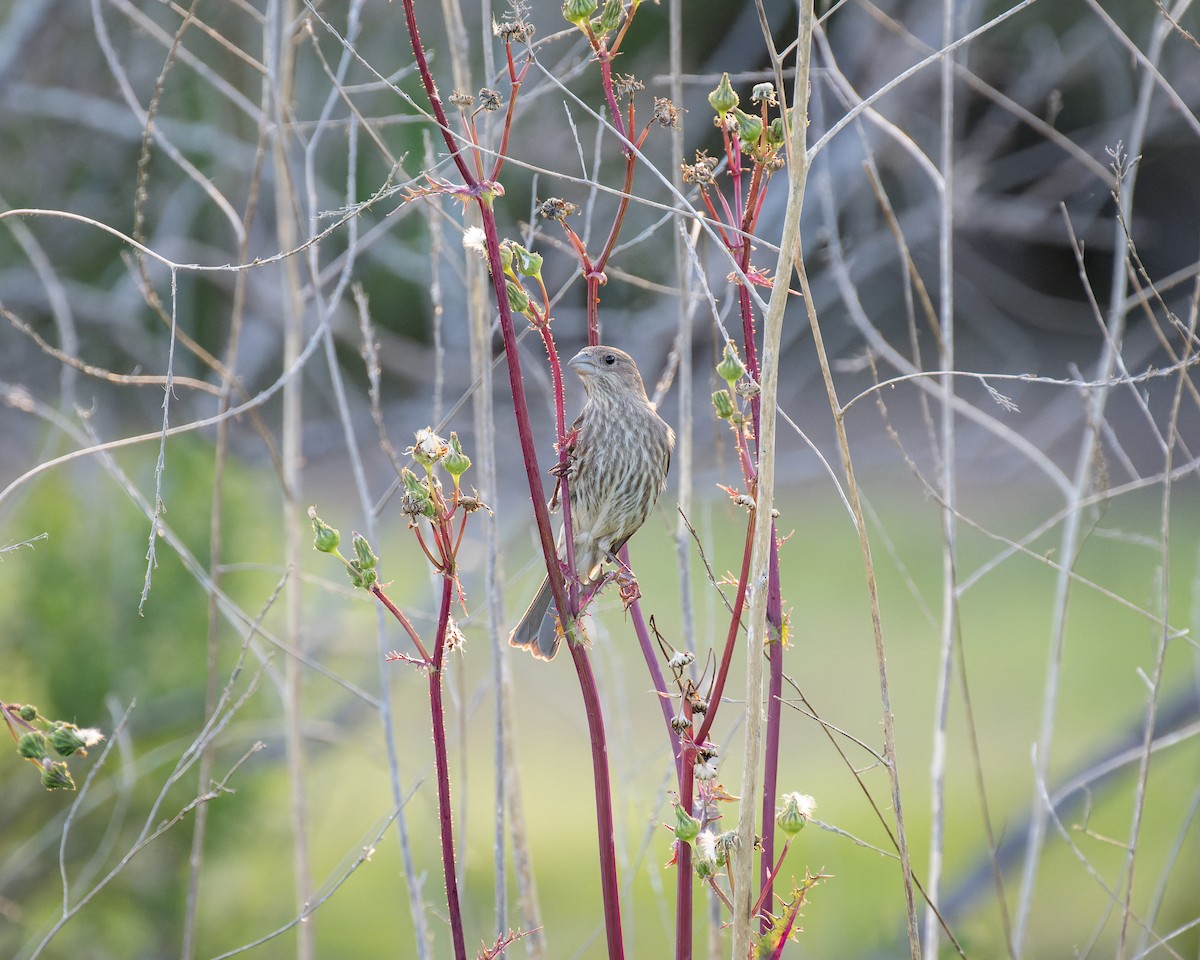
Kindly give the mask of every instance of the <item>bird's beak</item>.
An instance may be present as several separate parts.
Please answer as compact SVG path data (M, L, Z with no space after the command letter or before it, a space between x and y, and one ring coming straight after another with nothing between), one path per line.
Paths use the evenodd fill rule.
M585 376L598 370L598 365L593 357L580 350L568 363L568 366L576 371L579 376Z

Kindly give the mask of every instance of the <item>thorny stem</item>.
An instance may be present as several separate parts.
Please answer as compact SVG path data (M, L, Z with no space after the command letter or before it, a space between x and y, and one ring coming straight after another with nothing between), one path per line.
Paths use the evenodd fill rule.
M677 768L677 781L682 783L682 741L671 723L674 715L666 682L645 622L638 600L634 600L630 606L629 611L639 643L661 707ZM628 549L627 545L621 548L619 559L625 566L629 567Z
M593 41L593 46L600 64L603 88L613 119L613 124L622 140L626 139L626 128L612 84L611 65L612 54L601 45Z
M461 155L460 146L450 131L449 122L432 77L419 33L413 0L404 0L404 12L411 45L417 64L422 83L444 140L464 182L469 186L474 186L479 182L471 174Z
M761 915L765 925L763 929L764 934L770 926L769 912L764 912L764 905L771 903L772 897L773 883L782 868L784 860L790 847L791 839L789 836L785 841L779 855L778 860L774 862L773 869L769 860L766 864L767 872L759 898L752 909L752 914Z
M493 181L498 180L506 157L516 102L521 85L528 69L530 61L528 56L518 75L512 57L511 43L506 43L506 54L510 79L510 92L501 139L492 171L489 179Z
M624 960L620 911L620 892L616 861L611 791L606 740L598 690L586 650L582 643L569 642L569 647L579 678L591 740L602 892L609 960Z
M774 827L773 808L777 790L782 706L783 660L782 604L779 571L778 542L773 521L768 580L768 596L766 613L768 628L768 694L763 786L762 791L762 850L760 868L760 879L765 903L772 903L773 885L778 868L771 874L770 869L774 845ZM770 925L764 916L761 930L765 933ZM788 847L785 840L784 853Z
M447 558L448 567L443 576L443 586L433 658L429 672L429 690L438 796L442 860L455 960L467 960L459 896L454 850L451 797L443 703L442 667L454 588L451 558Z
M393 603L380 586L376 583L371 586L371 591L389 611L401 625L409 636L426 664L432 664L433 660L424 646L418 634L401 610Z
M756 518L752 514L748 523L741 571L727 638L720 665L716 675L708 709L695 738L696 742L702 743L706 740L721 701L724 686L728 673L745 603Z
M677 888L676 919L676 960L692 960L693 894L692 848L690 843L678 840L676 854ZM685 739L679 762L679 801L689 814L694 814L694 766L696 758L695 739ZM683 709L689 709L685 702ZM710 713L714 704L710 704Z

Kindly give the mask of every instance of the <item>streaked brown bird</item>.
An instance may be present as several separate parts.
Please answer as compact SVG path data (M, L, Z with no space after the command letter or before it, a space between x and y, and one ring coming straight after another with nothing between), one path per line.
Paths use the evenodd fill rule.
M604 560L615 559L617 552L646 521L665 485L674 439L673 431L659 416L648 398L635 361L624 351L601 345L583 348L567 364L580 376L587 396L586 404L572 427L578 431L567 474L576 572L586 586L597 581ZM509 638L511 646L528 648L537 659L549 660L555 655L559 643L558 618L547 578ZM559 551L563 556L563 538L560 532Z

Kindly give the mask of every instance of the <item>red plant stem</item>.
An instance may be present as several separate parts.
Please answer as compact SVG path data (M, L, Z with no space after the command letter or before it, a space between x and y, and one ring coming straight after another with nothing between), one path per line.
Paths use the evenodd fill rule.
M672 756L676 757L677 775L677 784L682 788L682 741L672 725L674 714L671 699L655 648L652 642L638 601L634 599L629 610L636 634L661 707L672 748ZM622 563L629 567L628 547L624 545L618 555Z
M423 644L418 634L401 610L395 605L385 593L377 582L370 587L371 591L389 611L409 635L425 663L432 664L432 659Z
M448 569L443 577L443 585L433 660L429 673L429 691L438 797L442 860L455 960L467 960L458 888L454 851L450 781L443 707L442 667L453 593L454 577Z
M482 197L478 199L492 279L498 307L501 331L505 347L513 406L534 514L555 604L559 611L569 610L567 591L558 558L547 505L543 494L541 476L521 370L514 323L499 253L499 241L493 209Z
M676 854L677 889L676 926L676 960L691 960L693 932L693 877L691 844L678 840ZM680 802L689 814L694 815L694 768L696 757L695 740L687 740L680 757L679 795Z
M506 43L506 55L510 79L510 92L500 144L491 174L489 179L494 181L498 179L506 157L515 107L519 91L525 75L529 67L528 58L518 75L512 57L511 43Z
M460 146L450 130L448 119L431 74L420 37L415 13L414 0L403 0L405 18L411 45L425 91L448 148L464 182L469 186L475 186L477 181L470 173L461 155Z
M774 864L773 870L768 863L769 870L767 878L771 884L778 875L790 846L791 838L786 839L778 859ZM769 884L765 883L757 901L753 906L751 911L752 915L760 913L768 902L771 895Z
M580 608L578 576L575 567L574 543L568 472L570 461L570 448L566 441L565 399L562 370L555 343L546 322L538 326L550 363L554 394L558 459L558 476L560 500L563 514L563 537L566 568L566 584L570 603L569 614L572 619L578 616Z
M586 650L582 643L568 643L577 672L586 714L591 742L601 880L609 960L623 960L624 956L620 910L620 895L614 841L614 825L606 740L598 690Z
M477 193L474 198L480 211L506 355L515 416L535 518L554 601L560 613L569 610L568 598L551 527L548 508L543 496L540 471L521 371L515 329L499 248L499 239L489 195ZM597 812L597 826L606 927L610 960L624 960L607 754L598 693L583 644L568 643L579 675L591 736ZM445 123L445 115L432 78L417 29L413 0L403 0L410 40L424 87L461 176L468 188L477 189L480 184L473 179ZM439 726L444 752L444 727L440 718L441 694L438 688L435 715L435 743ZM438 626L443 639L448 615L451 583L443 600L444 614ZM452 855L447 868L446 886L457 888ZM448 769L443 755L439 764L439 794L444 773L448 796ZM465 960L465 951L460 951L455 960ZM443 847L448 833L443 831Z
M613 88L611 72L611 55L601 47L597 47L596 52L600 63L603 89L613 118L613 124L622 140L626 138L626 131L624 121Z
M755 523L755 519L752 515L748 523L741 571L727 638L720 665L716 675L712 694L709 698L709 705L700 728L695 737L696 743L703 743L706 739L720 705L724 685L728 675L734 646L741 623L741 618L745 603Z
M602 273L612 252L623 224L623 220L629 205L631 192L636 166L636 156L630 153L626 160L626 168L621 197L615 217L603 250L593 269L595 273Z
M782 606L779 576L778 545L773 522L769 563L767 611L769 650L769 676L761 823L762 843L760 878L763 899L768 904L773 903L773 885L778 869L771 871L775 834L773 811L777 789L782 706L781 701L783 677ZM770 925L765 918L762 922L762 932L766 932Z

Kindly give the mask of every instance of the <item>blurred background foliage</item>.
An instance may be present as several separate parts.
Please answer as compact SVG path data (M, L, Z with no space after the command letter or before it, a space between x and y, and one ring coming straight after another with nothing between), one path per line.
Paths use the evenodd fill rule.
M116 468L153 504L163 386L113 378L173 373L172 425L216 414L222 380L209 358L234 363L238 403L281 378L287 279L279 224L294 214L301 238L323 232L313 262L301 251L305 333L330 323L333 359L317 350L303 368L303 498L344 531L368 523L356 494L337 397L343 379L368 486L380 509L376 542L392 597L427 630L436 592L387 490L394 477L369 415L358 310L348 293L325 305L346 264L365 293L382 363L382 414L395 447L444 417L475 457L485 441L498 451L494 507L511 619L539 579L505 375L496 367L496 424L481 431L459 399L473 389L460 210L446 200L403 204L399 187L451 174L438 138L401 94L422 102L398 3L352 4L358 27L340 92L332 82L350 23L345 4L200 1L170 57L187 6L155 0L12 0L0 9L0 210L59 210L111 226L177 263L210 266L271 261L244 271L140 269L127 242L82 221L29 214L0 222L0 547L48 534L0 562L0 698L110 733L111 743L60 844L73 796L47 795L13 752L0 768L0 956L27 957L62 912L60 857L76 899L113 869L118 875L53 937L42 956L129 959L180 955L194 811L122 865L141 828L175 816L200 790L195 770L168 782L204 725L210 632L215 638L215 683L247 698L212 744L215 780L261 743L209 808L193 955L216 958L295 919L281 688L289 649L274 594L284 575L304 578L304 720L315 893L330 893L312 922L320 956L413 956L401 849L386 828L393 802L377 706L384 684L393 697L405 823L440 956L448 955L437 866L436 807L423 679L405 664L380 664L377 611L316 554L287 570L285 528L308 530L303 510L285 513L279 471L280 395L231 423L219 475L212 427L166 441L162 521L190 561L160 535L150 598L139 615L151 521L116 479ZM1121 357L1126 372L1170 368L1194 302L1200 239L1200 20L1188 2L1049 0L1026 5L970 0L953 4L956 36L1017 10L960 51L954 126L953 314L959 370L1088 380L1097 366L1120 250L1110 152L1139 139L1129 235L1136 248ZM1090 391L1074 386L992 380L1020 409L1005 413L971 380L959 390L983 416L961 419L958 450L960 543L963 660L1010 907L1018 886L1052 625L1064 478L1073 472ZM1112 390L1091 478L1067 626L1050 789L1138 744L1162 628L1195 631L1200 611L1196 462L1200 409L1188 371L1166 524L1160 515L1164 444L1179 374ZM937 304L940 197L925 159L939 157L940 80L933 64L878 100L876 117L847 127L815 158L804 222L808 270L843 402L879 380L906 370L884 350L934 370L938 338L924 320L864 164L876 167L915 267ZM902 385L856 405L847 417L872 516L915 867L925 871L942 578L941 512L912 471L936 468L921 391ZM795 431L781 442L784 599L792 620L788 671L827 722L877 746L878 690L856 537L822 462ZM532 2L538 60L522 92L498 215L504 231L544 253L562 354L585 341L583 286L558 234L529 226L536 201L556 194L581 205L599 243L615 203L588 183L620 184L621 153L587 115L600 104L595 68L553 2ZM602 956L586 729L566 666L515 658L517 752L531 849L552 956ZM903 936L897 867L885 854L886 836L819 726L795 709L787 714L781 786L814 794L832 831L806 830L790 863L835 875L813 894L793 956L896 956ZM597 623L596 658L609 713L631 957L664 956L674 938L667 845L669 756L650 689L614 598ZM1185 930L1150 956L1194 956L1200 951L1196 646L1184 637L1167 644L1158 696L1164 746L1151 765L1132 903L1160 934ZM1053 833L1043 856L1025 956L1111 955L1122 913L1083 864L1111 884L1121 877L1137 786L1135 758L1073 794L1061 812L1074 850ZM454 776L470 942L494 941L492 699L482 515L464 550L467 650L451 671ZM939 47L944 6L931 0L848 0L830 6L814 57L812 143L849 108ZM643 166L601 309L606 338L635 355L649 383L674 370L679 293L670 192ZM944 899L947 918L970 958L1006 957L961 697L951 697ZM755 5L690 0L682 5L684 156L720 149L705 96L727 70L744 100L768 63ZM721 338L703 300L685 338L697 372L692 410L669 388L661 406L673 424L695 415L693 520L717 577L738 566L743 517L712 485L734 480L730 441L706 404ZM832 425L800 305L786 327L781 403L818 452L836 462ZM673 488L632 548L641 587L665 636L682 631ZM668 3L641 8L618 67L669 96ZM266 78L286 53L296 57L284 146L291 183L281 182ZM701 651L724 636L724 609L693 550L689 576ZM422 33L444 95L454 86L443 9L421 3ZM480 40L501 6L462 5L473 90L490 83ZM551 437L549 382L530 339L523 358L541 436ZM700 246L718 318L736 323L726 262ZM214 565L229 601L265 630L213 616L200 571ZM769 268L783 213L783 178L770 191L757 264ZM779 48L795 35L795 5L767 0L761 8ZM115 452L28 471L91 442L149 435ZM723 780L735 784L742 733L726 721ZM292 931L247 952L254 957L296 957ZM885 774L851 745L851 760L880 798ZM670 179L670 141L652 135L645 156ZM221 501L220 554L211 558L213 498ZM82 786L101 750L71 765ZM1029 548L1002 561L1000 536ZM1157 78L1140 104L1148 55ZM856 321L846 282L873 328ZM142 151L150 105L157 137Z

